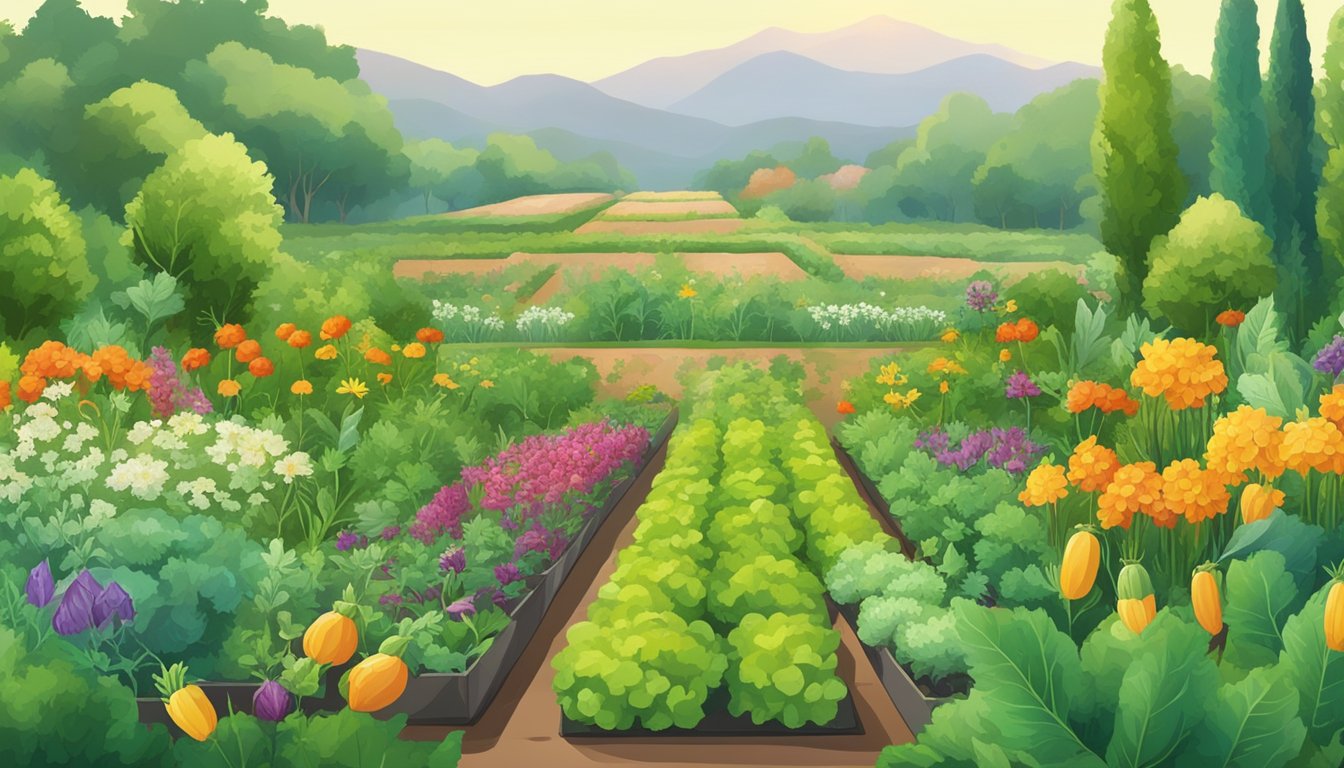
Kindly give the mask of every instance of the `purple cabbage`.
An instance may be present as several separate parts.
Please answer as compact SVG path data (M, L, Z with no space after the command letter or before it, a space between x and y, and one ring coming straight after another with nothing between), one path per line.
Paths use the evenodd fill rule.
M262 721L278 722L284 720L295 708L295 703L293 697L284 687L274 680L267 680L258 688L253 697L253 715Z
M90 629L97 624L94 619L94 605L103 591L103 587L86 568L76 577L66 589L52 618L53 629L59 634L66 636L75 635Z
M116 582L111 582L98 596L95 600L92 607L92 618L95 626L101 629L107 626L112 617L118 617L123 623L132 621L135 615L133 602L129 594Z

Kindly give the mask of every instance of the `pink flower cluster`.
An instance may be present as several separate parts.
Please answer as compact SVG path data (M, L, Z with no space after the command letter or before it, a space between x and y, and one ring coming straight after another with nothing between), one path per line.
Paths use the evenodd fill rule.
M182 379L172 354L165 348L158 345L152 349L150 359L151 373L148 391L148 397L155 415L165 419L180 411L190 410L202 415L212 413L212 405L200 388L191 386Z
M569 493L587 494L619 468L637 461L649 443L650 436L646 429L636 426L616 427L605 421L578 426L557 435L532 435L478 466L462 470L462 480L468 486L479 486L483 489L482 507L500 511L519 510L521 519L540 513L540 507L560 503Z

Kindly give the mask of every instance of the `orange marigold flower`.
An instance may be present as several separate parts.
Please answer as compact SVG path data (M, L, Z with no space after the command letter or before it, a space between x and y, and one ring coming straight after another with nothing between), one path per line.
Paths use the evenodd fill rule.
M325 340L333 340L338 339L345 335L350 329L352 325L351 321L344 315L338 315L327 318L322 324L320 334L320 339Z
M7 410L11 407L12 403L11 394L11 383L7 379L0 382L0 411Z
M444 332L436 328L427 327L419 329L416 333L417 340L423 343L429 344L442 342L445 337Z
M1073 414L1079 414L1095 405L1098 386L1097 382L1086 380L1078 382L1071 387L1066 398L1066 409Z
M338 350L334 345L326 344L316 350L314 354L315 358L321 360L330 360L335 359L338 355Z
M1222 363L1216 359L1217 349L1189 338L1179 338L1174 340L1158 339L1141 346L1142 357L1131 375L1131 384L1141 389L1149 397L1164 396L1173 411L1203 406L1207 397L1223 392L1227 388L1228 380Z
M1226 484L1238 485L1246 481L1246 472L1256 469L1271 479L1278 477L1284 470L1281 448L1285 434L1280 430L1282 419L1269 414L1263 409L1241 404L1238 409L1221 417L1214 422L1213 430L1206 447L1205 460L1209 470L1218 474Z
M1012 343L1020 340L1018 326L1014 323L1009 322L999 325L996 331L995 339L997 343Z
M123 347L116 345L108 345L94 351L86 366L86 371L95 382L98 377L105 376L114 389L136 391L147 389L152 369L147 363L133 359Z
M305 379L297 380L291 384L290 390L292 394L301 396L310 395L314 392L311 382Z
M940 382L939 386L939 390L941 394L947 394L950 390L950 386L949 381L945 380Z
M1284 492L1267 485L1249 484L1243 489L1240 504L1241 515L1244 523L1251 523L1268 517L1275 509L1283 506L1285 499Z
M1319 401L1320 405L1319 410L1320 415L1344 429L1344 385L1335 385L1332 391L1321 396Z
M380 384L386 385L390 383L393 379L393 375L390 373L383 372L377 374L377 379Z
M235 324L226 324L217 329L214 336L215 343L222 349L231 349L242 343L247 337L245 330L241 325Z
M211 360L211 355L209 351L203 348L190 348L184 355L181 361L182 366L185 371L192 371L203 367L209 364Z
M1112 449L1097 444L1097 436L1092 436L1077 445L1069 460L1068 480L1084 492L1102 491L1110 484L1120 464L1116 453Z
M1154 462L1140 462L1121 466L1116 471L1112 479L1098 499L1098 517L1104 529L1119 527L1126 529L1130 527L1134 514L1149 510L1155 510L1162 505L1162 476L1158 474Z
M483 379L479 382L481 387L487 389L493 388L495 385L492 379ZM918 395L917 391L912 390L912 392L915 392L916 400Z
M271 360L265 357L258 357L250 361L248 368L249 372L256 378L262 378L270 376L274 373L274 365Z
M1027 318L1020 318L1016 324L1016 330L1017 340L1024 343L1028 343L1035 340L1039 334L1039 327L1035 322Z
M458 389L460 385L453 380L449 374L445 373L436 373L433 377L432 382L438 386L451 390Z
M46 380L42 377L31 375L24 375L19 379L17 395L23 401L31 404L37 401L41 396L46 386Z
M261 356L262 350L259 342L253 339L247 339L239 344L235 349L235 357L239 363L248 364Z
M287 341L290 337L297 329L296 325L291 322L286 322L278 326L275 332L275 336L282 341Z
M1007 349L1001 349L999 353L999 361L1003 363L1009 362L1012 358L1012 353Z
M220 395L227 397L237 396L241 390L241 386L238 381L231 379L224 379L219 382L217 390Z
M84 356L74 349L59 341L49 340L29 351L20 367L21 374L47 379L66 379L75 377L80 370L84 361Z
M419 359L424 357L426 353L426 347L421 343L415 342L407 345L401 350L404 357L411 359Z
M1128 417L1136 415L1141 404L1134 399L1123 389L1113 387L1104 384L1099 387L1098 395L1095 405L1105 414L1121 411Z
M1189 523L1196 524L1225 513L1230 502L1230 495L1216 472L1210 472L1200 467L1199 463L1191 458L1171 462L1162 472L1162 498L1167 509L1174 515L1184 516Z
M1301 421L1289 422L1283 426L1283 440L1280 451L1285 467L1305 476L1311 470L1326 473L1344 474L1344 434L1337 425L1321 416Z
M385 351L376 347L371 347L364 355L365 360L374 364L386 366L391 365L392 361L391 356Z
M1068 495L1064 466L1042 463L1027 476L1025 489L1019 494L1019 501L1030 507L1040 507L1056 503Z
M837 403L836 409L838 414L843 415L851 415L856 413L856 409L852 402L846 400L842 400Z
M1227 327L1236 327L1243 323L1246 317L1245 313L1237 310L1228 309L1221 312L1216 316L1215 321L1220 325Z
M301 349L308 347L312 342L312 337L310 332L305 330L297 330L291 334L286 341L292 348Z

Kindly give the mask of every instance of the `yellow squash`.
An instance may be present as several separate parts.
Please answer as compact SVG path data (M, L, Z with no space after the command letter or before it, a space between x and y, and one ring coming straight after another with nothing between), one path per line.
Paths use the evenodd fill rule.
M1117 611L1123 623L1135 634L1141 634L1155 618L1156 612L1155 596L1150 576L1142 564L1137 561L1126 560L1117 580Z
M160 673L152 676L156 687L162 695L166 710L173 722L189 736L198 741L204 741L215 731L218 721L215 709L199 686L185 683L187 668L180 662L166 668L161 665Z
M1224 627L1219 586L1211 567L1203 567L1194 573L1191 583L1191 599L1196 619L1203 628L1212 635L1218 635Z
M1099 541L1093 533L1087 530L1081 530L1073 534L1067 543L1061 563L1060 578L1060 587L1063 597L1069 600L1076 600L1086 596L1092 590L1098 570L1100 555Z
M1331 651L1344 652L1344 581L1335 580L1332 584L1327 597L1324 617L1326 644Z
M395 702L405 690L410 672L404 661L397 656L384 653L378 653L363 660L350 671L348 679L348 702L351 710L363 712L374 712L385 708Z

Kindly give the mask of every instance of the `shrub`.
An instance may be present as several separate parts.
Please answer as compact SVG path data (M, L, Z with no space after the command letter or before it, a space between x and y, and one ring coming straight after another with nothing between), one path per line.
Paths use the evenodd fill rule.
M1007 296L1017 301L1024 314L1035 320L1042 328L1053 325L1067 337L1074 332L1078 301L1091 299L1087 287L1079 283L1076 275L1055 269L1031 273L1005 290Z
M812 623L807 617L779 611L768 616L750 614L728 636L730 660L726 682L730 693L729 711L736 716L748 712L756 725L775 719L789 728L798 728L808 723L825 724L835 719L839 702L847 695L847 687L835 673L840 637L835 630Z
M53 183L29 169L22 169L16 175L0 177L0 322L6 335L17 338L36 328L53 326L76 310L95 285L96 279L90 270L80 220L60 197Z

